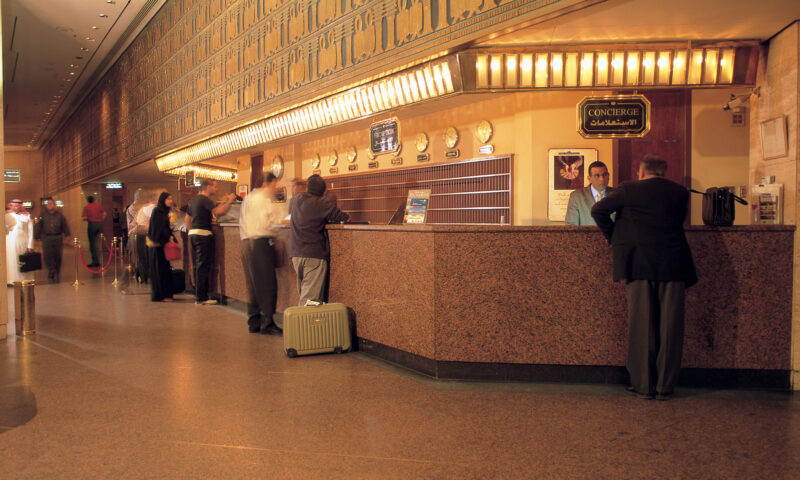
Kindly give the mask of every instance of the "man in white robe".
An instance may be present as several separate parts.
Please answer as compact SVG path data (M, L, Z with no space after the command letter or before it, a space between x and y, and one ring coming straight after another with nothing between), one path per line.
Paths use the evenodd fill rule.
M30 215L24 209L22 205L22 201L18 199L13 199L10 204L10 209L6 215L6 232L7 274L7 284L12 285L15 281L30 280L34 280L34 271L24 272L19 272L19 255L33 251L33 222Z

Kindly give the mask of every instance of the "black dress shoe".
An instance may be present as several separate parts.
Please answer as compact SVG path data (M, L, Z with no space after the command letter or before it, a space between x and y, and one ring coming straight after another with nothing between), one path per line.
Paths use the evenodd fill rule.
M277 335L282 333L282 330L273 323L269 325L265 326L260 329L260 333L262 334L269 335Z
M673 393L657 393L655 397L656 400L663 401L667 401L672 399L673 395Z
M647 400L651 400L655 398L653 394L651 393L643 393L639 392L632 386L627 386L626 388L626 392L636 396L638 398Z
M259 333L260 331L260 326L252 325L248 325L248 329L249 333Z

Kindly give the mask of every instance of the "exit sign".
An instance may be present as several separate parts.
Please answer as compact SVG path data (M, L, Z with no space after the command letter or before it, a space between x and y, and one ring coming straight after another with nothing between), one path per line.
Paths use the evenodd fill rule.
M21 171L18 169L4 169L4 183L21 183Z

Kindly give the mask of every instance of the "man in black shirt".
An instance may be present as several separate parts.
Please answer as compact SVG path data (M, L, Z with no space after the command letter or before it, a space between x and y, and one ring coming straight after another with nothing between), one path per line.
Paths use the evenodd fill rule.
M204 179L202 183L200 193L190 202L186 217L186 223L190 240L196 295L196 303L203 305L216 305L217 300L209 299L208 294L213 257L214 245L212 228L213 216L218 216L226 213L235 197L232 193L225 196L225 201L216 207L212 198L216 195L218 187L215 180Z
M290 255L296 272L300 306L304 305L309 300L321 302L325 300L324 296L330 254L327 233L324 226L328 223L336 223L348 220L350 215L341 211L333 204L321 198L327 188L324 179L317 174L310 176L307 182L307 192L298 193L291 201L291 240Z
M48 283L57 283L59 280L62 257L63 240L63 236L70 237L70 230L64 216L58 209L52 197L48 197L44 199L45 209L35 228L37 236L41 238L43 253L43 259L48 272Z

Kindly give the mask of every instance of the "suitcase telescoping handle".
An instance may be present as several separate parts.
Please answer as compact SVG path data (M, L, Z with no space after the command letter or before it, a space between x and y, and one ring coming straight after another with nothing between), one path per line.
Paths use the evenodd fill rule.
M743 205L748 205L748 202L742 198L729 191L727 192L739 203ZM693 189L689 189L691 193L696 193L701 195L705 195L707 193L705 192L701 192L697 190Z

